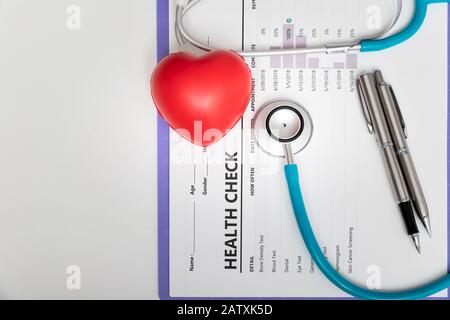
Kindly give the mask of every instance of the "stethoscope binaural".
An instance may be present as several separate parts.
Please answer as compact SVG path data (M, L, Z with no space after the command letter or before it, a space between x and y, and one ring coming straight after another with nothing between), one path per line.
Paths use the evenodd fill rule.
M414 11L414 15L408 26L399 32L388 37L384 37L394 26L398 22L402 9L402 0L393 0L396 8L394 18L387 28L377 37L363 40L358 43L342 44L330 44L318 47L270 50L252 51L234 51L242 57L252 57L297 54L317 54L324 53L328 54L337 53L345 53L353 51L358 52L371 52L384 50L402 43L412 37L420 28L424 22L429 4L442 3L449 3L450 0L414 0L415 7ZM178 0L176 22L176 28L175 28L177 39L179 43L188 43L199 49L209 52L215 49L196 40L188 33L184 26L183 20L186 14L197 4L202 0Z
M313 131L313 122L305 108L294 102L281 100L271 102L265 105L258 110L252 122L253 137L264 152L273 156L285 158L287 163L284 168L286 178L293 209L300 232L306 246L313 260L326 278L343 291L357 298L376 300L405 300L426 298L448 288L450 284L450 275L422 287L411 290L398 292L382 292L369 290L352 283L337 272L324 255L310 224L301 191L298 167L294 162L294 154L299 152L307 146L311 139Z
M352 283L337 272L324 255L316 239L308 218L300 186L298 167L294 162L294 155L304 149L310 141L313 131L313 126L311 118L305 108L291 101L274 101L262 107L256 114L252 122L253 134L256 141L263 151L273 156L285 158L287 162L284 169L293 209L300 233L313 260L326 278L343 291L357 298L383 300L402 300L426 298L450 287L450 275L416 289L398 292L385 292L373 291L363 288ZM383 50L399 44L407 40L415 34L424 22L429 4L450 2L450 0L415 0L415 12L413 18L408 26L398 33L390 36L384 37L396 23L400 15L402 4L402 0L393 0L397 7L393 21L389 26L379 37L345 45L325 45L321 47L258 51L236 51L241 57L251 57L292 54L346 53L352 51L367 52ZM183 23L183 18L200 0L178 0L175 32L179 43L188 43L204 51L213 51L213 48L194 39L186 30Z

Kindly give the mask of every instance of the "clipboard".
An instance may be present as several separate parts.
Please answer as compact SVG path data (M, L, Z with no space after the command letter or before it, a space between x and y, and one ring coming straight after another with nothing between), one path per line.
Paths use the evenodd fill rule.
M182 297L172 297L170 294L170 283L169 279L170 273L170 240L169 227L170 223L169 206L170 202L169 195L169 158L170 130L166 122L160 116L157 121L158 131L158 250L159 294L160 298L165 300L176 299L186 299ZM158 61L160 61L169 54L169 0L157 0L157 37ZM447 262L449 272L450 270L450 210L448 210L447 215L448 228L449 232L447 239ZM329 299L333 300L338 299L352 299L352 298L320 297L321 298L309 297L301 297L297 298L286 298L288 299L325 300ZM450 168L450 130L447 139L447 167ZM450 53L450 26L448 32L448 47ZM450 185L450 170L448 170L447 179L447 184ZM450 123L450 104L448 104L448 123ZM450 188L447 188L447 199L450 199ZM449 93L450 91L450 71L447 75L449 80ZM214 299L209 297L196 297L200 299ZM432 298L435 299L450 299L448 296L444 298ZM238 297L230 297L234 300ZM191 296L187 299L194 299ZM274 298L277 299L286 299L284 298ZM450 8L448 12L450 17Z

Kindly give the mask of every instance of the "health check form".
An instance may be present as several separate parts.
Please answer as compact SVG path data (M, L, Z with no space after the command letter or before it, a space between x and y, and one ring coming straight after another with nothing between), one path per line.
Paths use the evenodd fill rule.
M160 259L160 298L342 298L347 296L326 280L311 260L301 239L293 214L283 173L283 160L271 157L260 149L252 137L251 122L259 107L275 99L290 99L304 106L313 118L314 132L310 145L295 157L300 167L305 200L312 224L324 253L340 273L355 282L370 289L393 290L412 288L445 275L448 268L447 158L448 86L448 57L447 6L431 7L426 23L417 36L400 46L385 52L369 54L304 55L246 58L253 77L253 95L244 117L223 140L206 149L194 146L160 124L159 170L168 170L167 180L159 188L160 199L167 199L167 204L159 207ZM185 18L185 25L197 39L214 47L241 50L281 49L345 42L375 36L388 27L394 16L394 0L350 0L208 0L198 4ZM379 68L393 82L408 127L409 143L429 206L433 230L431 240L421 228L422 254L418 255L409 237L405 235L402 218L394 201L381 159L362 115L356 88L358 73ZM158 0L159 29L167 26L171 53L180 50L174 31L175 3ZM401 19L407 22L413 9L406 0ZM447 298L447 291L437 294L437 298Z

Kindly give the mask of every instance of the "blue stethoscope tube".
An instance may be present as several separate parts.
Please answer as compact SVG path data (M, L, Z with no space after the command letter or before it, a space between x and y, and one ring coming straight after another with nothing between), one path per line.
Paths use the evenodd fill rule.
M294 212L300 233L309 252L313 260L326 278L343 291L357 298L372 300L411 300L422 299L433 295L450 287L450 275L422 287L406 291L396 292L385 292L373 291L357 286L346 279L335 270L325 257L317 241L308 218L306 209L301 192L298 169L297 165L293 164L285 165L285 174L288 186Z

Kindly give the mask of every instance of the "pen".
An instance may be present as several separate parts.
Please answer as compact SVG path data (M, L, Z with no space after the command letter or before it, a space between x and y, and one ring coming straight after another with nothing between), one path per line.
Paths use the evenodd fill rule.
M415 219L411 201L408 192L406 184L394 147L387 122L375 83L374 75L370 73L364 73L357 80L357 86L363 110L370 133L374 133L384 161L388 176L389 177L394 195L398 203L406 228L407 232L412 238L417 251L420 253L421 250L419 236L419 231Z
M394 143L397 155L399 159L401 168L403 172L411 199L418 215L426 229L431 238L431 227L429 213L425 197L409 150L407 142L406 125L396 98L391 86L385 82L381 71L377 70L374 74L378 91L387 121Z

